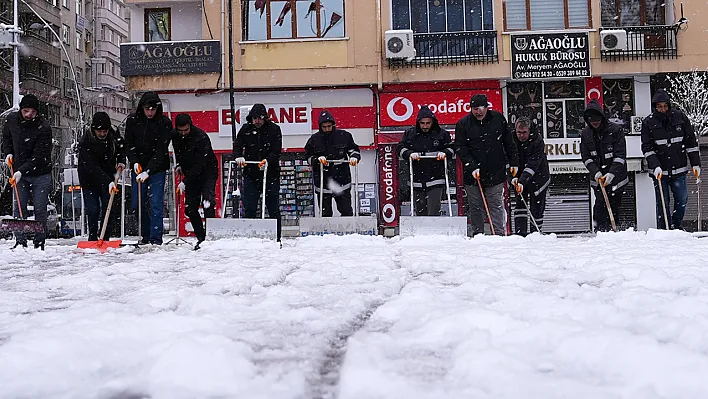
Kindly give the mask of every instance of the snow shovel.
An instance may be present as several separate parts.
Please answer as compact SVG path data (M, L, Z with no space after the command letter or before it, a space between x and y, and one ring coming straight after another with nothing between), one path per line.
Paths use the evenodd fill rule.
M413 166L414 160L410 159L409 164L411 207L411 216L400 216L400 224L399 233L401 237L407 237L419 235L442 235L467 237L467 218L464 216L453 216L450 192L447 159L443 159L445 179L445 188L447 196L448 216L415 216L415 210L413 180ZM437 159L437 155L428 155L422 154L419 159Z
M521 199L527 211L527 214L533 223L537 231L541 234L543 234L534 216L532 215L531 210L525 198L522 193L519 193L517 188L518 186L518 182L515 186L516 192L517 194Z
M261 206L261 219L249 219L241 218L239 212L239 218L224 218L223 212L221 218L207 218L206 223L209 227L206 232L207 237L211 239L228 238L259 238L277 241L277 219L265 219L266 206L265 202L268 164L266 163L263 169L262 201ZM231 177L230 174L224 195L224 202L226 202L226 194L229 193ZM260 161L246 161L247 164L260 164ZM230 164L228 169L232 169Z
M319 212L317 217L301 217L299 220L300 236L321 235L329 234L340 235L356 234L371 235L377 235L377 221L375 216L359 216L359 198L358 193L359 181L358 174L359 176L358 164L354 166L355 170L354 177L354 196L355 200L353 217L322 217L324 191L324 165L320 162L320 191L318 199ZM349 163L350 160L328 160L327 162L331 164L340 164Z
M77 249L97 249L101 253L105 253L110 248L118 248L121 246L122 240L108 241L104 241L104 238L110 216L115 193L115 191L110 192L110 197L105 214L99 239L98 241L79 241L77 245ZM118 174L117 172L114 182L117 188L118 178Z
M603 183L598 182L599 185L603 195L606 207L609 217L611 224L612 230L616 233L617 229L612 209L611 208L608 196L604 185L604 180ZM663 200L663 193L662 195L662 202Z
M671 229L670 225L669 224L668 217L665 200L663 189L663 186L661 180L661 176L657 177L662 206L663 213L665 224L667 230ZM699 204L699 210L700 208L700 202Z
M489 219L489 223L492 236L493 235L495 235L495 232L490 212L488 206L483 190L480 178L477 176L476 178L481 195L486 212Z
M44 232L44 224L40 221L24 219L20 198L19 191L16 184L12 184L13 190L16 198L19 215L19 218L8 217L0 218L0 232L6 232L15 234L40 233ZM9 165L11 172L11 176L14 175L14 169L11 161L10 160Z

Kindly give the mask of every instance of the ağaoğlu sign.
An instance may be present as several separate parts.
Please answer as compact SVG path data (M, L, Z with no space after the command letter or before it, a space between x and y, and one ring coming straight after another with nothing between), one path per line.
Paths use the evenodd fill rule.
M513 80L536 79L569 78L591 77L588 32L563 32L561 33L533 34L511 34L511 76Z

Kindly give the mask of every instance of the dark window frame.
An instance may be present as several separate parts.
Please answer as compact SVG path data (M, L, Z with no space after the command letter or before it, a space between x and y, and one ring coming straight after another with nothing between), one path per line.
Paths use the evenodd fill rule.
M640 22L639 26L660 26L666 24L666 10L664 7L664 12L660 14L660 23L651 25L647 24L647 0L632 0L639 2L639 14ZM612 27L625 27L631 25L622 25L621 22L622 21L621 14L621 0L600 0L601 4L601 15L602 13L602 3L614 3L614 17L618 24L607 26L602 26L607 28ZM602 14L601 19L602 21Z
M166 41L172 41L172 21L171 8L167 7L163 7L159 8L148 8L144 9L144 42L151 42L149 39L149 13L158 13L167 12L168 16L168 37Z
M532 31L531 22L531 0L525 0L526 10L526 27L521 29L513 28L511 29L507 27L507 10L506 1L502 1L502 8L504 24L504 31ZM563 0L564 6L564 21L565 29L592 29L592 5L591 0L587 0L588 14L588 22L587 26L570 26L569 19L569 7L568 0Z

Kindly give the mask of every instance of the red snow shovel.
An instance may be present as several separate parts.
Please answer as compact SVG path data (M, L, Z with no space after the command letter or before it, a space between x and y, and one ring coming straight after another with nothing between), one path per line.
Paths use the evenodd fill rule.
M101 253L105 253L110 248L119 248L123 240L108 241L104 241L104 238L115 194L117 190L111 190L109 202L105 214L99 239L98 241L79 241L76 248L83 249L97 249ZM114 183L117 187L118 175L123 171L119 171L116 175Z
M19 191L16 183L12 177L10 180L10 181L17 203L19 218L0 218L0 232L9 232L14 234L21 233L41 233L45 231L45 227L43 222L35 220L31 220L25 219L22 210ZM11 172L11 176L15 173L12 161L8 163Z

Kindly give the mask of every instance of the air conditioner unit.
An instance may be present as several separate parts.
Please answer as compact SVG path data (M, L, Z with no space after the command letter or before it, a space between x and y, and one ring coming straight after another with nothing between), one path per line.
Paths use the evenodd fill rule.
M619 50L626 51L628 48L627 32L623 29L615 29L611 30L603 30L600 32L601 46L601 50L606 51L617 51Z
M631 130L630 134L636 135L640 135L641 134L643 117L639 116L632 116L631 119Z
M385 32L386 59L401 59L412 60L416 55L416 51L414 45L413 34L413 30L390 30Z

